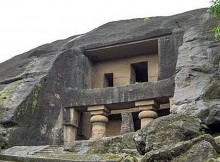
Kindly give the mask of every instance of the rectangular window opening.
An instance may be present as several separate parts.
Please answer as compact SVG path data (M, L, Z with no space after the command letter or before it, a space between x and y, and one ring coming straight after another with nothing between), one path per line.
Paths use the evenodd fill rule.
M107 73L105 74L104 75L104 87L113 87L114 86L113 83L113 73Z
M148 82L148 62L146 61L144 62L135 63L131 64L131 84L137 83Z

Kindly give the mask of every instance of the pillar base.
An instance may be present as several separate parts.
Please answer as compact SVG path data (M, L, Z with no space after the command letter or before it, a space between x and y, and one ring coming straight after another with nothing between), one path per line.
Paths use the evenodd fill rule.
M77 132L77 127L76 127L72 125L68 124L64 126L64 144L65 146L69 145L74 141L76 140Z
M141 128L142 128L147 125L154 119L158 117L158 113L157 115L156 111L159 107L159 106L155 100L153 99L151 100L147 100L137 101L135 102L135 106L139 108L138 109L142 112L139 113L139 118L141 121Z

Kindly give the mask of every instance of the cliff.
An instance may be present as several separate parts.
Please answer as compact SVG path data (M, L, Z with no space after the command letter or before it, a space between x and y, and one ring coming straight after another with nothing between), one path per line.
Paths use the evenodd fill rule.
M165 59L173 60L176 69L171 69L175 74L170 73L169 69L160 74L161 79L175 78L174 96L172 102L171 113L186 114L197 116L215 132L219 130L220 104L220 70L220 46L219 42L214 39L212 31L213 27L217 24L217 20L213 18L207 13L207 9L200 9L176 15L165 17L153 17L146 21L143 19L124 20L105 24L85 34L70 37L66 39L43 45L15 57L1 64L0 65L0 139L10 145L34 145L57 144L63 144L63 110L64 106L68 105L75 94L69 92L69 90L84 89L88 88L88 80L89 66L88 59L84 54L85 50L128 42L160 37L166 38L167 34L172 33L176 33L179 38L175 43L178 47L176 50L177 55ZM170 76L166 78L163 76Z

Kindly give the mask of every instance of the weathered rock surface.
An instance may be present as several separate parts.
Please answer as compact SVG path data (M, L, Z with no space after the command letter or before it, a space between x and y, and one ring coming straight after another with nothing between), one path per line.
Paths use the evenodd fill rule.
M215 119L220 117L218 112L220 111L220 88L219 80L220 72L220 52L220 46L219 41L213 40L213 35L210 31L216 24L215 18L214 20L207 12L206 14L202 14L197 17L198 21L191 20L191 22L182 24L184 22L178 21L181 27L184 28L183 42L178 51L178 55L176 67L175 84L175 89L172 108L171 107L171 111L175 113L182 113L184 114L197 115L209 126L219 122ZM204 113L201 115L201 111L210 112L208 113ZM193 14L189 17L193 18Z
M202 128L201 121L197 118L190 116L173 114L167 116L161 117L152 121L149 125L143 128L135 133L134 138L137 148L138 152L142 155L143 155L148 152L154 150L163 149L167 149L175 145L176 143L189 140L198 136L202 133Z
M205 109L201 111L200 112L198 116L203 120L203 122L207 124L210 128L212 132L212 133L219 132L220 118L220 105L215 105L217 106L213 106L209 108Z
M66 161L64 162L71 161L101 161L105 162L109 161L113 162L117 161L124 162L130 161L137 162L139 157L137 150L135 148L135 144L133 140L133 133L129 133L131 134L126 134L122 136L112 137L108 137L100 139L95 140L75 141L71 144L65 148L61 147L55 147L55 150L51 150L51 147L54 148L54 146L15 146L11 148L2 151L0 155L0 159L5 160L32 161L60 161L58 162Z
M220 146L216 144L216 143L213 137L209 135L205 135L198 137L188 141L178 143L169 147L170 148L162 148L157 150L153 150L145 154L143 158L142 157L141 162L154 162L158 161L171 162L183 162L181 161L188 162L193 162L191 161L200 162L215 161L217 162L220 151Z
M136 142L138 152L144 156L141 161L146 162L164 161L167 162L177 162L181 161L188 162L196 161L201 162L205 162L211 160L217 160L220 152L220 146L217 141L211 135L205 134L202 130L202 124L200 119L190 116L175 114L159 118L154 120L150 124L139 131L136 132L134 136L135 144Z
M84 154L96 154L115 153L115 154L122 153L137 154L137 153L134 141L133 140L133 134L135 133L129 133L120 136L112 137L107 137L99 139L93 140L77 141L73 141L73 143L65 148L65 150L75 153L83 155Z
M65 148L61 147L55 147L55 150L51 151L51 146L15 146L9 149L2 151L0 155L0 159L6 160L31 161L89 161L136 162L140 161L143 162L159 162L157 161L170 162L218 162L220 157L220 144L219 136L215 138L201 131L202 127L200 119L195 117L177 114L167 116L156 119L147 126L136 133L130 133L115 137L106 137L101 139L80 141L74 141ZM138 154L137 150L144 155L142 156ZM136 150L136 145L138 149Z
M58 48L65 42L69 42L67 41L74 38L73 37L63 41L59 41L46 45L41 46L24 54L15 57L1 64L0 65L0 135L2 139L6 141L11 145L18 145L22 144L29 145L37 145L49 143L62 143L62 120L61 102L63 97L62 94L64 81L61 77L72 77L65 71L70 63L71 55L67 52L63 52ZM68 80L64 83L68 84Z

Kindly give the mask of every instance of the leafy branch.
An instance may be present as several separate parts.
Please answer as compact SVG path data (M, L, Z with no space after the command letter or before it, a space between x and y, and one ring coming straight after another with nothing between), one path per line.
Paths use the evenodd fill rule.
M213 16L219 19L220 17L220 0L212 0L211 3L211 7L210 5L209 11ZM212 30L214 33L215 38L218 40L220 40L220 22L219 22L217 27L216 27Z

